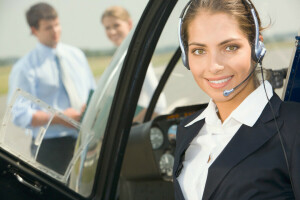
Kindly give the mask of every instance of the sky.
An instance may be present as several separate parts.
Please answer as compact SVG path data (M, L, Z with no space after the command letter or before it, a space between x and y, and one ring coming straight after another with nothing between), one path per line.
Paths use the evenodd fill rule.
M114 46L107 40L104 30L100 22L100 16L104 9L112 5L120 5L125 7L130 13L136 25L140 16L148 1L146 0L43 0L54 6L59 15L62 27L62 42L76 46L83 49L97 50L102 49L109 49ZM20 57L36 46L36 38L30 34L30 31L25 19L25 13L28 8L35 3L40 2L37 0L0 0L0 59L10 57ZM265 31L265 36L268 37L275 34L296 33L300 30L300 24L298 20L300 19L300 0L253 0L254 4L258 10L264 24L268 25L271 18L271 27ZM177 10L170 19L172 22L165 31L169 32L159 45L174 45L177 38L176 34L179 14L187 0L179 0L175 9Z
M143 0L107 0L103 1L99 0L43 0L53 6L58 12L62 28L62 36L61 40L66 43L87 49L102 49L114 47L106 38L103 27L100 22L100 16L104 9L112 5L122 5L128 10L132 16L132 18L138 20L147 1ZM31 34L25 18L25 13L30 6L41 1L35 0L0 0L0 58L12 56L12 57L21 56L35 46L37 40ZM133 8L127 5L133 5L136 7Z

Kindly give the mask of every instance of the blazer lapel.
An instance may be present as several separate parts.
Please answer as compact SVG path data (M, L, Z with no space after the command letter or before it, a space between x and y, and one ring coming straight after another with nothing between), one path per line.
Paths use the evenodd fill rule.
M199 131L202 127L204 123L204 120L199 120L201 121L196 122L190 126L186 127L180 127L178 128L182 128L185 130L181 130L184 134L179 143L179 139L178 142L176 144L176 148L174 164L174 174L176 178L179 176L183 167L183 165L182 163L184 159L186 149L187 149L192 141L196 136L199 132Z
M183 162L185 154L186 149L187 149L192 141L197 135L204 124L204 121L206 120L201 120L197 122L196 122L190 126L186 127L181 127L184 129L183 132L184 134L181 141L177 143L176 151L175 155L179 155L175 157L174 168L174 172L175 178L174 182L176 197L177 200L184 200L184 197L178 181L177 178L180 174L183 167L184 167L182 162Z
M186 127L185 128L184 133L185 131L185 134L182 139L182 142L179 144L178 149L179 155L183 155L181 154L186 152L185 151L189 146L192 141L197 135L204 124L205 119L204 121L204 119L197 122L196 122L190 126Z
M203 200L208 200L229 171L234 167L241 161L264 144L273 136L277 133L275 121L269 105L266 106L260 117L256 123L253 127L249 127L243 124L238 131L211 166L208 172L208 176L203 196ZM277 117L281 101L275 93L271 100L272 105L273 109ZM279 129L282 125L284 121L277 119L277 122Z

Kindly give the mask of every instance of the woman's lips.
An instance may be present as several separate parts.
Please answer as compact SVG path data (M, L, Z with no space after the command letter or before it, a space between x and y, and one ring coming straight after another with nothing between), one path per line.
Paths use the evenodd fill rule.
M206 79L208 80L208 84L213 88L217 89L225 87L230 81L232 78L232 76L228 77L215 79Z

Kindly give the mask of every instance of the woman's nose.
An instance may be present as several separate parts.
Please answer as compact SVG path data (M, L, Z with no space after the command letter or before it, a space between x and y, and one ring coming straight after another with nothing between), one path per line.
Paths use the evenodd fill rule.
M220 72L224 70L224 66L220 61L220 56L219 56L216 54L210 56L209 71L214 74L218 74Z
M111 35L113 35L117 32L116 31L114 28L110 28L112 29L109 29L108 33Z

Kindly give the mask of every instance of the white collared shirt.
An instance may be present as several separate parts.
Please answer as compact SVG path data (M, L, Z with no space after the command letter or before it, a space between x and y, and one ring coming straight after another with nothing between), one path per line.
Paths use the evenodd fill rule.
M213 101L211 99L206 109L196 118L184 127L187 127L205 118L205 122L198 134L193 140L185 153L185 159L183 162L183 168L178 180L185 199L190 200L202 199L203 194L207 178L209 168L232 138L238 130L243 124L252 127L258 119L267 103L268 103L263 84L261 84L258 88L249 95L230 115L226 120L222 123L217 114L218 109ZM268 81L264 81L269 99L273 96L272 87Z
M51 48L41 43L37 43L36 48L23 57L14 65L10 74L9 83L8 104L10 102L16 89L19 88L40 99L58 111L63 111L66 109L71 107L70 100L61 78L61 70L58 64L56 55L58 53L64 58L66 70L72 81L80 99L78 99L82 104L86 103L90 90L95 88L95 81L87 60L83 52L77 48L61 43L57 44L56 48ZM25 107L22 103L20 108L15 107L14 111L14 123L18 126L24 128L31 128L33 131L33 137L36 137L40 131L40 127L31 127L32 114L41 109L34 104L29 104L30 106ZM56 124L57 125L50 125L44 138L52 138L66 136L77 136L75 129Z

